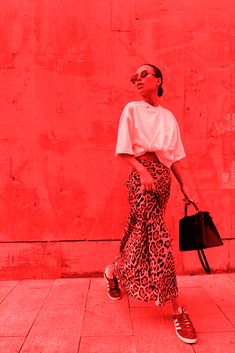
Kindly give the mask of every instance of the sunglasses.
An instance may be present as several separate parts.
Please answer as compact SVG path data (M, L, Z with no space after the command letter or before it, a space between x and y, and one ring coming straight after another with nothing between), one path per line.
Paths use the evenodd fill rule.
M146 70L143 70L140 74L136 74L131 77L130 80L134 85L137 81L140 76L141 79L146 77L147 75L151 74L157 77L154 73L151 73Z

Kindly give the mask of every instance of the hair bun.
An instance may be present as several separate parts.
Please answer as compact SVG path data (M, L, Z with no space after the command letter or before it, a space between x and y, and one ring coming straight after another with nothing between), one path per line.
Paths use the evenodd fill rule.
M163 94L163 89L161 84L158 88L158 95L160 98Z

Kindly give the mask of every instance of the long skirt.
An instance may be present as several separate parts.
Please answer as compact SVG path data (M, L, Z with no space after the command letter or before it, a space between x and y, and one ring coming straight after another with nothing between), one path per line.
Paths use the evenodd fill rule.
M128 295L143 301L155 301L155 305L159 306L164 305L166 301L170 300L177 297L178 293L174 262L172 251L172 241L167 228L164 222L164 216L167 202L169 198L171 181L170 170L158 160L151 161L138 158L139 162L143 164L151 174L155 182L155 192L145 192L141 191L140 177L137 171L133 169L126 183L130 207L127 222L124 229L124 234L120 244L120 252L113 262L114 272L122 288L126 291Z

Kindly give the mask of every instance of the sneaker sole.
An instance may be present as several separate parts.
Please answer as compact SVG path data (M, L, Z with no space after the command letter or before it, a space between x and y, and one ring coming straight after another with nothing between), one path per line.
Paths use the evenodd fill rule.
M180 335L179 334L177 330L175 330L176 332L176 334L180 340L182 340L184 343L193 344L197 342L197 338L193 339L191 339L185 338Z
M116 300L120 300L121 299L121 295L120 297L113 298L115 297L111 297L109 293L107 291L107 294L110 299L115 301Z
M120 295L120 296L115 298L111 296L110 295L108 291L107 292L108 297L112 300L119 300L123 297ZM108 284L108 280L106 279L106 275L104 270L103 275L103 276L107 284Z

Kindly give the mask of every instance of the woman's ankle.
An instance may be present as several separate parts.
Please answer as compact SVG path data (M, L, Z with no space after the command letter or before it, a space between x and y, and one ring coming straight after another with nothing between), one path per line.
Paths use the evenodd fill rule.
M105 268L105 272L106 276L110 279L113 279L114 277L114 270L113 265L109 265Z
M179 303L177 298L173 299L171 300L173 301L171 301L174 314L177 314L178 313L178 309L181 307Z

